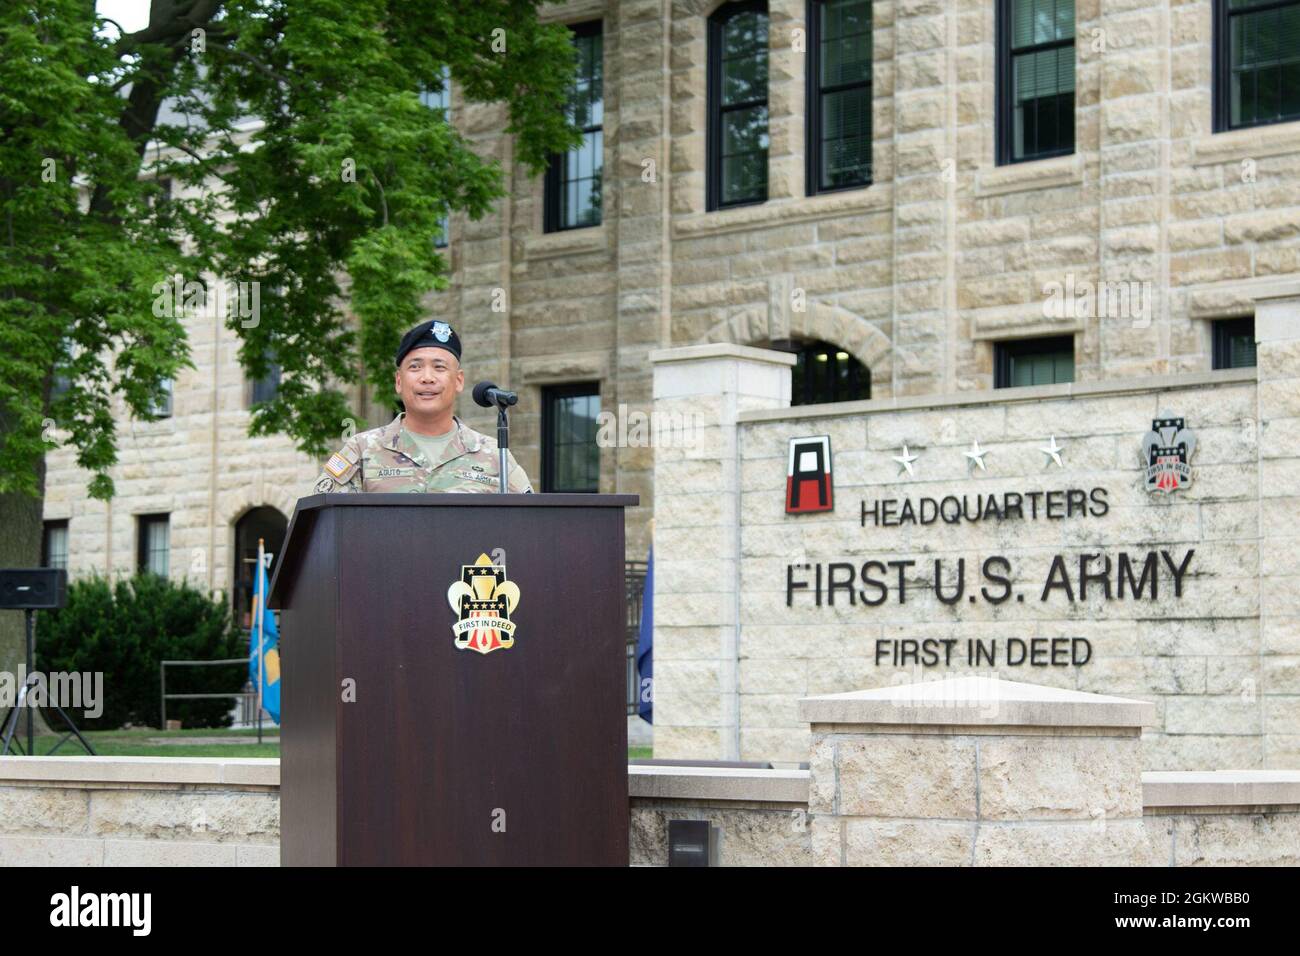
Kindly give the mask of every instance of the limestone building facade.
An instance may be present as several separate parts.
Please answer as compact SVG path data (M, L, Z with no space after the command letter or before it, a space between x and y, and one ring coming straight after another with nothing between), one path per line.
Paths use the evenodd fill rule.
M453 75L444 98L450 121L506 170L508 195L480 222L452 216L446 239L452 285L428 297L428 314L451 321L465 342L467 379L491 379L520 391L511 445L538 487L640 494L643 505L629 513L628 558L645 557L655 496L653 446L633 440L596 440L596 411L619 423L652 410L652 350L723 342L795 350L807 383L821 362L836 364L854 399L955 394L1012 385L1193 373L1250 360L1255 299L1300 272L1300 6L1168 0L570 0L541 14L572 26L581 64L573 101L585 144L541 177L516 164L503 108L466 102ZM175 381L172 416L149 424L122 418L116 499L107 504L86 499L86 478L65 449L48 456L48 548L75 573L127 571L167 549L166 573L236 592L252 535L274 536L320 469L283 439L247 437L253 389L236 363L237 336L210 313L187 321L195 368ZM387 398L356 390L357 416L372 425L388 420ZM461 409L470 425L489 431L491 419L466 401ZM826 378L805 393L816 402L836 387Z

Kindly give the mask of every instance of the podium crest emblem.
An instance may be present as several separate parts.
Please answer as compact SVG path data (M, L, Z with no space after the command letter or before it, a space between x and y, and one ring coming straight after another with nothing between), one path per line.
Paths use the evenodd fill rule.
M1145 470L1145 485L1149 492L1170 493L1191 483L1192 477L1190 459L1196 448L1195 434L1185 426L1185 419L1180 416L1167 415L1153 420L1151 430L1143 437L1141 455Z
M509 616L518 605L520 594L518 585L506 579L504 566L494 564L487 554L480 554L473 564L462 566L462 578L450 586L447 593L448 602L459 617L452 625L455 646L459 649L475 651L485 655L497 649L508 649L513 646L516 626Z

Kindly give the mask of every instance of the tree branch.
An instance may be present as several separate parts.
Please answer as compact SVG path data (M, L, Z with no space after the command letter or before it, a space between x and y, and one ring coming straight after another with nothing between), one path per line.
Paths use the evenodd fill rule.
M257 68L267 76L286 87L290 85L289 79L276 71L259 59L245 52L222 44L209 41L206 46L210 50L214 49L223 51L243 59Z
M386 227L389 223L389 218L388 207L386 201L386 197L383 185L373 170L370 170L370 174L379 188L381 202L383 215L383 226Z

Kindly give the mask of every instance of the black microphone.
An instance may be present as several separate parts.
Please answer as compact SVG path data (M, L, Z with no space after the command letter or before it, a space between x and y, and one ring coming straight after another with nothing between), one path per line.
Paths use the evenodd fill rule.
M498 388L494 383L484 381L475 385L472 393L474 401L482 407L503 407L516 405L518 398L516 393Z

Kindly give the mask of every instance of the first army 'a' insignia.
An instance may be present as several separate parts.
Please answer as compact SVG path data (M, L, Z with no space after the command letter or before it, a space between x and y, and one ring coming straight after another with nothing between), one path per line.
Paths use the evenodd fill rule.
M516 626L508 617L518 604L520 593L516 584L506 580L504 566L495 565L486 554L480 554L474 564L462 566L462 578L450 586L447 595L451 607L459 616L452 626L456 647L486 654L497 649L507 649L513 646Z
M1141 455L1145 470L1145 484L1148 491L1170 493L1191 483L1192 477L1190 459L1196 448L1196 440L1192 431L1186 427L1184 417L1167 415L1152 421L1152 430L1144 436L1141 449Z

